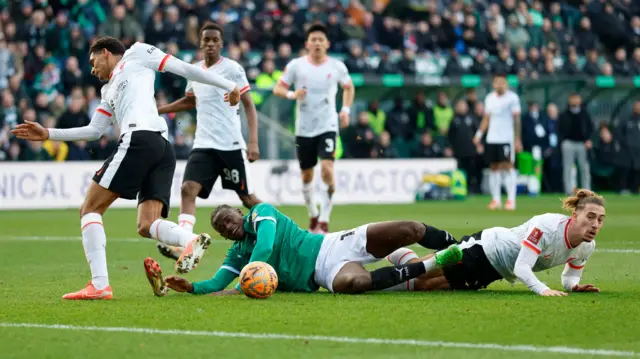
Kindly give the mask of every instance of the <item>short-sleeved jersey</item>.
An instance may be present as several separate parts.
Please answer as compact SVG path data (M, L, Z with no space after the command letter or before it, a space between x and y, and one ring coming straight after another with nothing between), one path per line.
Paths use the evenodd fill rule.
M520 97L512 91L507 90L503 95L499 95L494 91L487 95L485 99L485 113L490 114L486 140L487 144L510 144L514 142L514 114L521 113Z
M514 267L520 251L524 246L537 253L539 257L532 269L536 273L557 266L566 264L575 269L582 269L590 256L595 251L596 241L585 242L572 249L567 236L567 228L572 219L567 215L549 213L533 217L528 221L519 226L510 229L498 227L485 230L482 234L482 246L489 262L507 280L514 283L517 278L514 273Z
M276 226L275 240L272 253L267 261L276 271L279 281L278 290L294 292L309 292L318 290L319 286L313 280L316 261L324 238L323 234L313 234L300 228L296 223L269 204L263 203L254 206L244 218L244 228L246 235L244 239L236 241L229 250L222 267L227 269L237 274L249 263L253 249L259 239L256 234L261 223L265 221L275 222Z
M296 100L296 114L295 135L301 137L313 137L328 132L338 132L338 117L336 105L336 96L339 84L343 87L352 86L351 79L344 63L328 56L322 64L317 65L312 63L308 56L296 58L288 63L279 82L288 88L292 85L297 89L307 89L305 100Z
M109 81L101 88L101 103L98 107L97 111L111 118L111 122L119 124L121 134L141 130L161 132L164 138L168 138L168 128L165 120L158 115L154 94L154 87L156 72L164 72L164 66L171 56L148 44L137 42L126 51L111 73Z
M196 96L197 124L193 148L211 148L226 151L241 149L246 149L246 144L242 135L242 128L240 120L240 105L230 106L224 100L225 90L217 87L188 80L185 91L187 96ZM238 84L241 95L251 89L244 69L235 61L221 56L218 62L207 69L203 60L195 65L212 72Z

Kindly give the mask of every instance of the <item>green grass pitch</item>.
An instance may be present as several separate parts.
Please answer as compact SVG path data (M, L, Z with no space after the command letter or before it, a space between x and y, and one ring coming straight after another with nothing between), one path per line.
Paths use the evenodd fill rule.
M252 300L243 296L225 297L197 296L173 293L163 298L154 298L144 275L143 261L146 256L156 257L167 274L173 270L172 262L158 255L153 241L136 236L136 214L133 209L110 210L104 217L110 278L115 297L114 301L74 302L60 300L63 294L80 289L90 278L81 243L79 218L77 210L0 212L0 358L201 358L405 358L423 357L436 358L542 358L640 356L640 281L637 272L640 267L640 199L612 196L608 200L606 224L598 238L596 251L587 265L582 282L596 284L603 292L598 294L572 294L564 298L538 298L521 284L496 283L488 289L472 293L372 293L356 296L334 295L324 292L309 294L278 293L266 300ZM335 206L331 230L345 229L369 222L398 219L412 219L450 230L457 237L492 226L514 226L536 214L561 211L559 197L519 198L518 209L515 213L486 211L487 198L473 198L463 202L422 203L410 205ZM186 276L193 280L209 278L219 266L230 244L217 236L199 268ZM279 208L303 226L307 225L306 210L301 206L287 206ZM561 267L537 275L554 289L561 289L560 279ZM213 233L208 223L209 208L199 208L196 231ZM173 208L171 220L176 220L178 208ZM25 323L36 325L31 327L15 327Z

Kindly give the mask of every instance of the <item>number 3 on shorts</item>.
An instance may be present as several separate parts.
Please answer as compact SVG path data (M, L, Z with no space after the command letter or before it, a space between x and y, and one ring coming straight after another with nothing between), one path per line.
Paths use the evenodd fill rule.
M236 169L229 170L228 168L224 168L223 171L225 176L225 180L228 181L230 181L236 184L239 183L240 178L239 177L239 171Z
M335 147L335 143L334 139L328 138L326 138L325 141L326 146L325 151L329 153L331 153L333 152Z

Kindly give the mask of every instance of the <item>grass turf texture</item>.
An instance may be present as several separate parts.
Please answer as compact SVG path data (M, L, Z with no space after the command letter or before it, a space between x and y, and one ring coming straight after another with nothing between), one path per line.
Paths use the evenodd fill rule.
M430 358L473 357L499 358L544 357L567 357L571 354L534 351L508 351L504 348L488 349L325 341L313 339L279 339L196 336L180 334L110 332L6 327L6 323L60 324L84 326L141 328L328 336L356 338L405 339L483 344L551 346L640 352L640 308L637 270L640 251L640 207L638 199L612 196L607 199L607 216L595 253L587 264L582 282L596 284L603 292L598 294L572 294L565 298L538 298L520 283L514 286L501 282L479 292L407 293L370 293L358 296L334 295L324 292L309 294L278 293L266 300L252 300L243 296L224 297L194 296L172 292L168 297L154 298L144 275L143 259L150 255L160 262L166 274L173 273L173 262L158 255L153 240L137 239L135 210L110 210L104 217L110 278L116 300L112 301L62 301L62 294L80 289L90 278L80 239L79 218L76 210L0 212L2 259L0 263L0 323L0 351L2 358L84 358L88 355L97 358L127 357L146 358L176 356L238 358L250 357L275 358L307 356L311 358L411 358L428 354ZM490 212L485 209L488 198L473 198L463 202L425 203L410 205L334 206L331 230L346 229L370 222L398 219L418 220L451 231L457 238L491 226L514 226L536 214L561 211L558 196L519 199L517 212ZM208 279L218 267L231 243L214 234L214 241L200 266L186 277L192 280ZM306 210L301 206L286 206L279 209L304 227L307 223ZM561 267L537 275L554 289L561 289L560 278ZM200 208L195 231L213 232L208 224L210 208ZM608 249L632 250L620 253L601 251ZM176 220L178 208L174 208L170 220ZM427 253L417 247L419 254Z

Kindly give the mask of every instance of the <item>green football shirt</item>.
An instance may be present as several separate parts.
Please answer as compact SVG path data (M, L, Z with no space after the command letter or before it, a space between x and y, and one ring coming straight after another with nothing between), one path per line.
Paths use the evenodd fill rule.
M234 242L228 251L227 256L219 270L212 279L194 283L194 294L206 294L222 290L238 276L243 268L250 262L259 261L267 262L274 268L278 276L278 291L299 292L311 292L319 289L313 278L317 258L324 238L323 234L314 234L302 229L288 217L269 204L263 203L254 206L244 219L245 238ZM240 290L239 284L235 287Z

